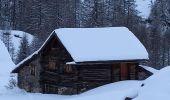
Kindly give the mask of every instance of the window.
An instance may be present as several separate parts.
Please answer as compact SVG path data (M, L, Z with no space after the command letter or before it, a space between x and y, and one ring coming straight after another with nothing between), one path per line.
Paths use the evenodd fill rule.
M53 61L49 61L49 69L51 70L55 70L56 68L56 63Z
M64 72L68 73L72 73L73 70L71 65L65 65L64 68Z
M36 75L35 66L36 65L30 64L30 74L34 76Z

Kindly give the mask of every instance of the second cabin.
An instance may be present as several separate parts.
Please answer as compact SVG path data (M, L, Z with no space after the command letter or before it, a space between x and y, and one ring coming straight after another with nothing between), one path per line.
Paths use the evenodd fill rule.
M51 93L58 94L66 94L64 95L78 94L91 89L110 83L125 80L136 80L140 79L139 75L141 70L140 71L139 63L148 59L148 54L145 48L141 43L135 36L131 31L124 27L112 27L108 28L67 28L57 29L52 33L41 47L41 48L28 57L18 64L16 69L13 70L13 73L18 73L18 86L23 89L29 92Z

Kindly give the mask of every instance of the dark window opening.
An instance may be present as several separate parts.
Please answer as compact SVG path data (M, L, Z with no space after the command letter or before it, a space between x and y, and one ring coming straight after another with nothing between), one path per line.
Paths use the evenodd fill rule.
M65 65L64 68L64 72L67 73L72 73L73 71L73 69L71 65Z
M31 64L30 67L30 73L33 77L34 76L36 75L35 66L36 65Z
M49 68L47 69L52 70L57 70L56 62L54 61L49 61L49 65L48 66Z

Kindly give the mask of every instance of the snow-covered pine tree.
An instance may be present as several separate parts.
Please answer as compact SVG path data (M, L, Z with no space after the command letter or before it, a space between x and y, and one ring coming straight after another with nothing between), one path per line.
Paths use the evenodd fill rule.
M24 36L23 36L19 47L19 51L17 52L17 56L16 63L18 63L27 57L30 53L30 48L27 35L25 33Z
M158 69L162 68L160 66L164 67L170 64L170 57L169 53L170 51L169 42L170 36L169 38L170 30L170 1L168 0L156 0L152 7L151 13L149 18L149 22L150 24L148 28L150 37L149 38L150 46L147 48L149 48L150 58L150 65L153 66L157 67Z

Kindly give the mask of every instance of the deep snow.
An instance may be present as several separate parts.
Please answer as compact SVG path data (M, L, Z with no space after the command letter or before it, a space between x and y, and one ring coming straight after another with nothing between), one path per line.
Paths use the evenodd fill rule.
M170 100L170 66L169 66L167 67L166 67L162 69L156 73L152 76L148 78L148 79L143 82L144 83L144 87L141 87L139 93L138 92L138 97L133 100Z
M42 100L105 100L103 99L110 100L123 100L127 97L136 97L138 92L138 88L140 87L141 83L142 82L136 81L124 81L120 82L114 83L108 85L102 86L90 91L84 93L79 95L68 96L64 96L53 94L49 94L31 93L27 93L22 90L15 88L17 89L12 90L8 90L4 93L0 93L0 100L37 100L35 99Z
M3 42L0 40L0 49L1 47L0 54L0 94L2 91L3 93L5 89L4 85L5 87L7 85L10 78L10 73L14 68L15 64L13 63L9 54Z

